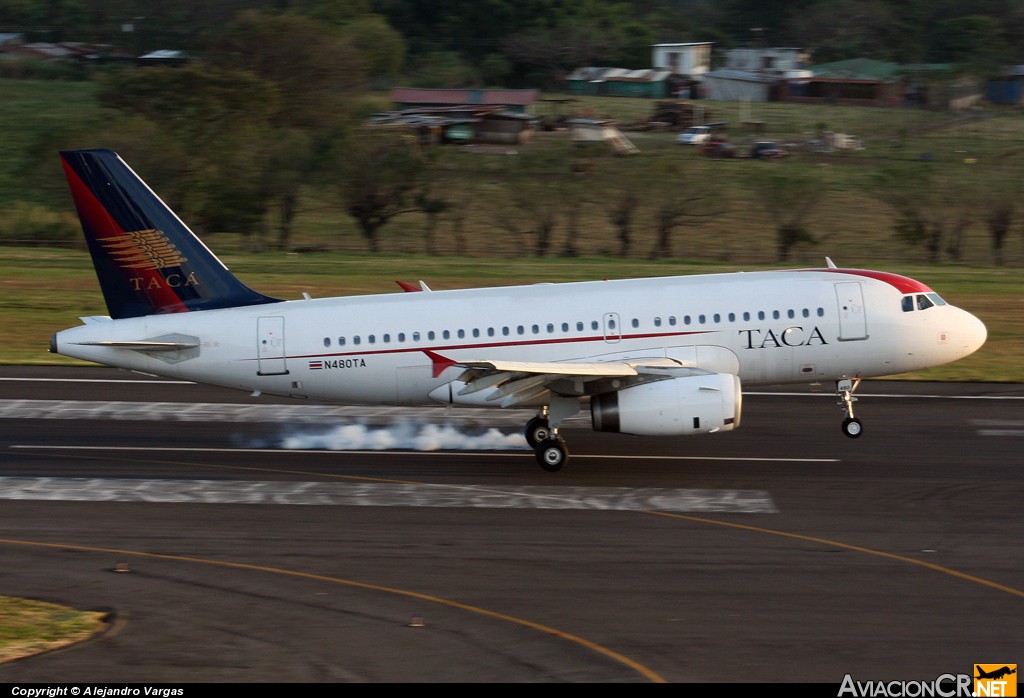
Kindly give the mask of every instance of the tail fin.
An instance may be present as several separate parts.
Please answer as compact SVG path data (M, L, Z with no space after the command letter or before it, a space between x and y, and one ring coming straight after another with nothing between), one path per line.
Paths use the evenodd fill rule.
M255 292L236 278L226 267L116 153L104 149L61 151L62 162L110 315L113 319L270 303L278 300Z

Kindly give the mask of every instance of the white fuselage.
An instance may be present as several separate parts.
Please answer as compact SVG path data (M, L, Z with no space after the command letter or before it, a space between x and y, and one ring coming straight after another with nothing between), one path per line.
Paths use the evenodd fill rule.
M667 357L711 372L737 374L744 385L802 382L896 374L954 361L975 351L985 341L985 327L973 315L947 304L906 311L900 300L914 293L881 279L846 271L810 270L744 273L391 294L292 301L227 309L177 313L116 320L96 318L54 336L60 354L139 371L246 390L352 404L428 404L431 392L462 374L455 365L441 370L426 352L454 361L493 360L557 362ZM100 342L139 342L156 338L195 342L196 348L157 351L96 344Z

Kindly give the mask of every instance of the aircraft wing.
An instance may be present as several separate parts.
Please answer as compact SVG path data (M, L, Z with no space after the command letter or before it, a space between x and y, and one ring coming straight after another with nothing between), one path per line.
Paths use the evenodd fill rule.
M573 361L545 362L480 359L476 360L446 360L434 353L433 358L436 373L453 366L462 368L463 372L451 383L452 393L463 398L478 393L481 404L494 403L502 407L511 407L532 401L547 392L566 397L579 397L617 390L642 383L676 377L707 374L711 372L682 364L676 360L663 357L635 358L604 361Z

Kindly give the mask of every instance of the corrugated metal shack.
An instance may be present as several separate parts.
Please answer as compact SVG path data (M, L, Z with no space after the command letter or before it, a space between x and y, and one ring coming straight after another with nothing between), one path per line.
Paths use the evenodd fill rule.
M371 119L372 124L404 128L415 133L420 144L471 143L524 144L530 139L537 120L535 116L508 110L502 105L455 105L451 106L419 107L375 114Z

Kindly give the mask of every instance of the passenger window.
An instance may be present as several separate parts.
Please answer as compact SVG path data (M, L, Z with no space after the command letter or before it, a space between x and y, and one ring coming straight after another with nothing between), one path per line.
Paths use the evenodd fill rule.
M339 337L338 340L338 345L340 346L344 346L346 342L345 339L345 337Z
M657 327L661 327L662 323L662 321L660 317L655 317L654 320L654 325Z
M638 328L639 326L639 321L637 318L633 318L631 323L633 328Z
M331 340L329 337L325 337L323 341L323 346L326 347L330 347L331 345Z
M675 316L671 316L668 318L668 322L670 326L675 326L677 321Z

